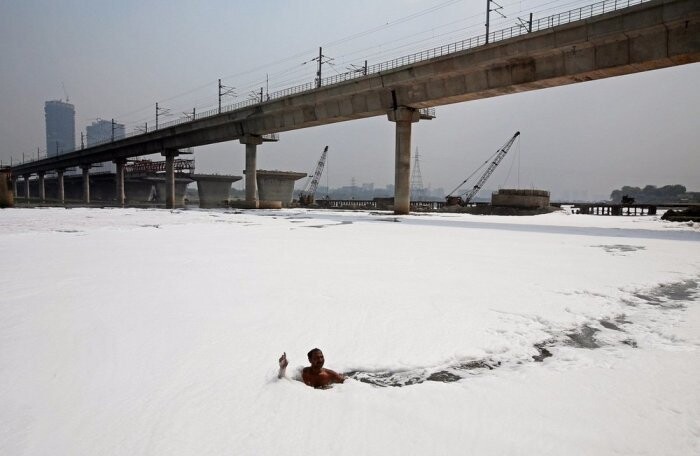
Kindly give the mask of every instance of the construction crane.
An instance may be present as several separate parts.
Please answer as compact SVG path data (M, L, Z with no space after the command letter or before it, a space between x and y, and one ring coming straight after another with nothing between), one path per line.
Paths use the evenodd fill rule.
M304 189L299 195L299 203L303 206L308 206L314 204L315 195L326 161L328 146L325 147L317 164L314 174L307 182Z
M446 197L447 205L459 205L464 206L468 205L471 200L479 191L505 156L518 136L520 135L519 130L507 141L505 145L498 150L492 157L493 159L486 170L472 189L465 193L464 198L452 195L458 190L482 167L480 167L466 179L461 183Z

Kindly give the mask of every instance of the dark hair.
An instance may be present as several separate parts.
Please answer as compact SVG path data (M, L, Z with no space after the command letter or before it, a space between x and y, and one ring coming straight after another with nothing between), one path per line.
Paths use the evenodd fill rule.
M314 348L308 352L307 356L310 362L312 356L314 352L319 351L317 352L321 352L322 351L318 348Z

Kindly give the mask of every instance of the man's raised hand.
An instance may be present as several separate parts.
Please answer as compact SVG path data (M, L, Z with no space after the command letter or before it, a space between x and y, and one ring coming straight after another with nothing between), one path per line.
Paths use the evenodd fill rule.
M280 369L285 369L288 365L288 361L286 357L286 352L284 352L282 356L279 359L279 363Z

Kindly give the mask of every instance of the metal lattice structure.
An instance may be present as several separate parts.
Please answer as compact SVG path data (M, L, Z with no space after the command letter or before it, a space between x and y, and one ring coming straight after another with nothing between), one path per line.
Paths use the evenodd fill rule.
M423 186L422 176L420 168L420 156L417 147L416 151L411 178L411 201L420 201L424 199L425 195L425 189Z
M303 205L313 204L316 192L326 161L328 149L326 145L317 164L314 174L307 182L303 191L299 195L299 202Z
M152 174L165 172L165 161L140 160L136 160L125 165L124 170L127 173L135 173ZM183 173L186 172L190 173L194 171L195 167L195 159L174 159L174 168L175 172Z
M476 172L476 171L455 188L447 197L448 203L453 204L454 199L458 199L459 204L463 205L467 205L476 195L508 152L514 142L519 137L520 133L518 130L489 160L492 160L484 173L483 173L473 188L466 192L464 198L459 198L452 195L464 185Z

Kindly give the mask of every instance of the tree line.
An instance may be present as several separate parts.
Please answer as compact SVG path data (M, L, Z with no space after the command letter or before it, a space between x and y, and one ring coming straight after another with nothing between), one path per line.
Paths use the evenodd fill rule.
M613 203L621 203L623 196L634 198L635 203L646 204L700 202L700 192L688 192L685 186L677 184L658 187L651 185L647 185L643 188L630 186L624 186L620 189L612 191L610 198Z

